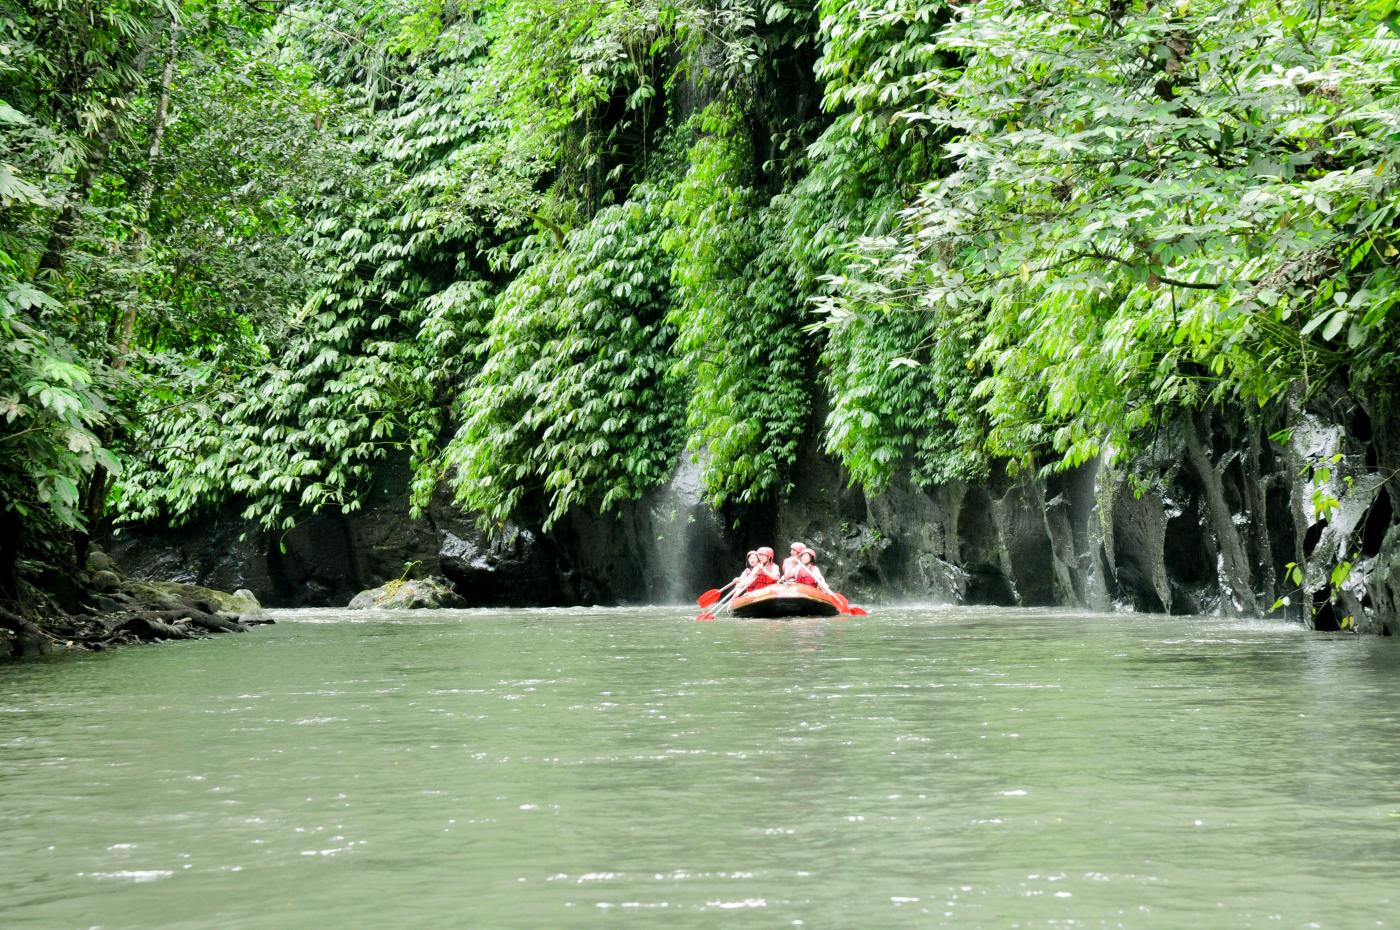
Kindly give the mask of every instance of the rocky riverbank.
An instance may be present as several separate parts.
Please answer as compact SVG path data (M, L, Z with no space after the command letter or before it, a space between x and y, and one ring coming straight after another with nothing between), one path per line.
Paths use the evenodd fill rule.
M36 604L24 615L0 608L0 659L76 651L97 651L128 644L202 638L228 632L245 632L255 625L273 623L253 593L245 589L230 593L192 584L159 580L128 579L112 559L99 551L90 555L86 571L78 573L64 593L64 605L50 599Z

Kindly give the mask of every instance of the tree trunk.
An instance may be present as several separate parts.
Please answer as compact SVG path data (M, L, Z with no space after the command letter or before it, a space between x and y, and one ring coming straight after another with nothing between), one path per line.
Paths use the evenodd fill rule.
M147 164L137 192L138 209L130 247L132 261L138 265L143 262L149 238L148 230L150 210L156 181L155 163L160 154L169 112L170 94L178 52L179 30L172 28L166 61L162 73L160 93L150 129ZM88 482L83 501L86 530L75 535L75 555L80 566L84 563L91 538L105 515L105 504L111 484L110 477L103 466L97 464ZM124 370L129 364L144 276L137 272L110 359L110 366L115 373ZM110 429L103 437L104 445L112 440Z
M131 242L132 259L139 266L144 259L149 237L150 210L156 181L156 161L160 154L169 111L170 93L178 51L179 31L172 30L167 57L162 74L160 94L151 126L147 165L138 193L138 207L136 223ZM127 366L134 333L144 276L139 271L134 277L134 283L113 353L112 366L118 372Z
M67 251L77 237L82 221L82 210L87 201L92 185L104 165L119 127L120 117L116 111L110 111L92 139L92 147L75 174L73 187L64 197L57 217L52 227L43 252L36 267L36 276L45 274L56 276L61 273ZM156 28L141 38L141 44L134 57L133 66L136 73L143 71L152 51L155 39L162 29Z
M15 605L19 600L18 570L18 562L24 526L17 514L7 509L0 508L0 603Z

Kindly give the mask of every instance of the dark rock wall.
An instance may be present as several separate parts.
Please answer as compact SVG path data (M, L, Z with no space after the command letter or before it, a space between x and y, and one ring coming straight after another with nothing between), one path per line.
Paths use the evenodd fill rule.
M920 489L904 478L874 496L847 486L842 470L812 447L802 454L797 486L783 504L717 513L704 504L699 465L682 461L669 485L611 515L573 511L545 533L527 519L489 537L443 496L418 520L407 516L405 467L386 467L361 511L318 515L279 537L250 530L231 510L180 530L125 529L108 548L132 575L254 591L265 603L278 606L345 605L356 592L402 575L446 577L473 606L690 602L699 592L735 577L746 550L769 543L783 556L793 539L816 546L829 581L857 601L991 604L1257 616L1271 612L1277 598L1289 599L1284 611L1321 629L1350 628L1390 634L1400 628L1400 528L1395 472L1400 466L1400 434L1389 411L1358 412L1364 423L1298 411L1290 444L1271 443L1265 429L1222 416L1183 418L1128 472L1097 462L1048 478L998 473L985 482ZM1319 517L1315 497L1330 492L1343 503L1326 519ZM1332 583L1333 568L1346 561L1354 567L1339 588ZM1289 562L1301 565L1302 584L1290 577Z
M416 520L408 515L405 468L386 469L381 484L373 490L362 508L354 513L326 512L309 518L284 535L261 531L241 518L233 506L197 522L174 530L150 526L121 528L106 544L106 549L133 577L178 581L225 589L248 588L267 605L286 607L346 605L359 591L402 576L443 575L471 605L551 605L587 602L591 593L566 571L561 577L556 549L527 528L510 526L491 539L443 496Z

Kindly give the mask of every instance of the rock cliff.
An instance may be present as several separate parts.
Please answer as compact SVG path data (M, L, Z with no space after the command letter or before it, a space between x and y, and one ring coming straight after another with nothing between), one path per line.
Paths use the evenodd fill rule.
M1146 612L1263 615L1279 609L1320 629L1350 628L1387 634L1400 630L1400 539L1395 476L1400 456L1394 419L1355 408L1347 421L1298 410L1288 444L1224 414L1183 417L1137 460L1131 473L1093 461L1073 472L1045 477L996 473L984 482L920 489L904 478L874 496L849 487L841 470L812 446L803 452L796 489L784 503L716 514L704 503L697 465L683 460L668 485L608 516L574 510L546 533L528 518L490 537L443 497L418 520L407 517L405 467L387 466L360 512L319 514L278 539L250 530L231 510L180 530L141 527L124 530L109 546L135 576L251 590L268 605L345 605L358 591L404 575L443 577L472 606L501 606L689 602L698 592L737 574L745 550L767 543L781 550L800 539L819 549L828 580L857 600L1131 609Z

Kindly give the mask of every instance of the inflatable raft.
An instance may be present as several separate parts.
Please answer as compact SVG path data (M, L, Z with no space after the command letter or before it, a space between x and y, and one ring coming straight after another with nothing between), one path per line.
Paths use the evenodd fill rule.
M729 605L729 609L735 617L746 618L828 617L841 613L840 603L834 598L817 588L803 584L785 584L773 584L734 598Z

